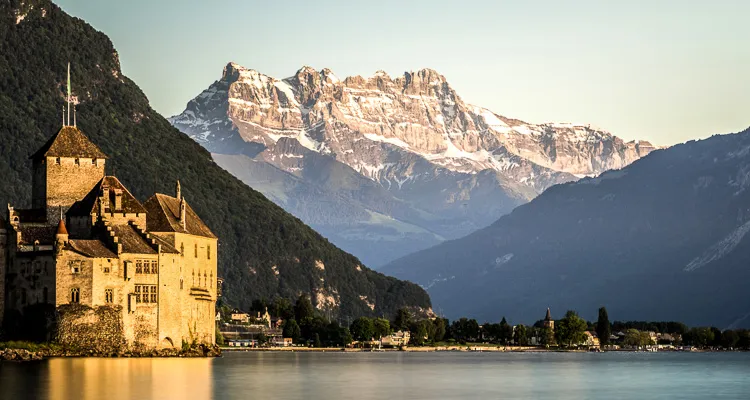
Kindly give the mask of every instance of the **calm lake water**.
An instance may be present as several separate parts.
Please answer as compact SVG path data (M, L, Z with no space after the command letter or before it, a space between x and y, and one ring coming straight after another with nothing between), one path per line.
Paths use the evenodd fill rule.
M545 398L568 399L660 399L746 399L750 398L750 353L616 353L594 354L551 353L228 353L221 359L56 359L33 363L0 363L0 399L103 399L108 400L131 399L398 399L476 399Z

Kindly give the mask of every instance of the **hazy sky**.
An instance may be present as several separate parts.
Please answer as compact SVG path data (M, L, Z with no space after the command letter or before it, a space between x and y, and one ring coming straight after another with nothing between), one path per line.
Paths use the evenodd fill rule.
M551 121L592 123L626 139L646 139L664 145L721 133L735 132L750 126L750 0L610 1L594 0L458 1L354 1L317 1L57 0L65 11L88 22L111 38L120 55L123 71L145 91L155 109L167 117L182 111L187 102L218 78L229 60L278 78L292 76L302 65L332 69L340 78L356 74L369 76L381 68L394 77L406 71L429 67L442 73L465 101L488 108L501 115L533 122Z

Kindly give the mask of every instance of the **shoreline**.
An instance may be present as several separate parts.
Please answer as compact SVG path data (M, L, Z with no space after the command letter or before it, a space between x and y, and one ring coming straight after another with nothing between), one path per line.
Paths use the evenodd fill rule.
M0 349L0 362L5 361L21 362L34 361L39 361L51 358L210 358L221 357L223 351L217 346L208 346L200 345L186 349L157 349L138 351L131 350L108 353L80 350L71 350L56 348L41 348L37 350L30 350L26 348L19 347L15 348L11 347Z
M651 351L631 349L602 350L543 348L533 347L522 347L510 346L506 347L498 346L433 346L431 347L407 347L402 349L394 348L373 349L367 348L325 348L303 347L270 347L266 348L238 347L220 347L222 353L255 352L300 352L339 353L358 353L409 352L413 353L450 352L481 352L504 353L601 353L610 352L633 353L708 353L743 352L736 350L694 350L690 351L678 350L669 350Z

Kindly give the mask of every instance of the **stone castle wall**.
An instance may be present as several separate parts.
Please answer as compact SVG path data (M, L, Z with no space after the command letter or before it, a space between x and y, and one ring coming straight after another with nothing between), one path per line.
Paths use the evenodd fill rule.
M94 307L78 304L66 304L57 308L58 314L57 339L58 343L65 348L74 351L84 353L88 352L99 355L112 355L121 353L127 349L127 345L124 334L124 325L122 319L122 310L120 306L100 306Z
M101 159L94 160L90 158L59 158L59 165L56 158L48 157L45 162L47 163L47 169L45 181L46 204L51 223L59 221L59 207L63 207L63 212L77 201L83 199L88 192L105 176L105 160ZM34 189L34 193L41 190Z

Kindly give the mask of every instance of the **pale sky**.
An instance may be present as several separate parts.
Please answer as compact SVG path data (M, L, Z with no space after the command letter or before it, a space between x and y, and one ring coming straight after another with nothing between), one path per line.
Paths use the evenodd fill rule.
M277 78L292 76L302 65L331 69L341 78L352 75L369 76L381 69L393 76L426 67L440 71L466 102L486 107L498 114L534 123L553 122L593 123L625 139L646 139L663 146L720 133L738 132L750 126L750 1L744 0L625 0L616 2L603 0L429 1L310 1L86 0L56 0L66 12L83 19L109 36L120 54L123 71L141 87L157 111L167 117L181 112L187 102L220 77L223 68L230 60Z

